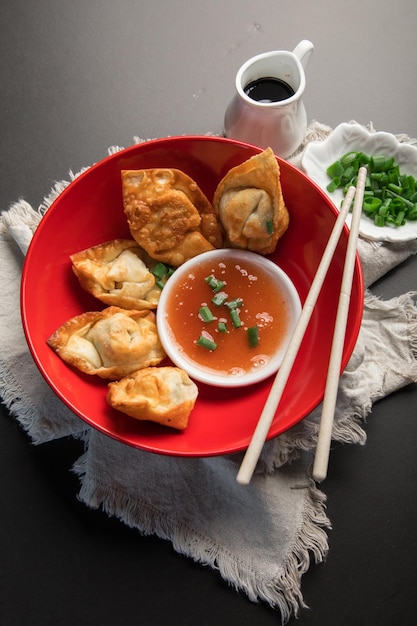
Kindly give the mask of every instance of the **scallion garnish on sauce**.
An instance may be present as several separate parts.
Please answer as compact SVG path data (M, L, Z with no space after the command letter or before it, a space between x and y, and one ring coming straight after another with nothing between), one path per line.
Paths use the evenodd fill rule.
M259 343L259 332L258 327L256 324L255 326L249 327L247 330L247 334L248 340L250 347L256 347Z
M230 317L234 328L238 328L242 326L243 324L242 320L240 318L238 310L234 308L230 310Z
M210 322L214 321L216 319L210 309L206 304L199 309L199 314L203 321L207 323Z
M242 307L244 303L242 299L241 298L238 298L225 302L225 304L230 310Z
M205 280L209 286L210 286L214 293L216 293L223 289L225 285L225 283L212 275L205 277Z
M212 304L219 308L225 306L227 310L233 329L241 328L244 324L240 317L240 310L243 306L244 302L242 298L229 299L228 294L222 290L225 285L224 281L220 280L213 275L209 275L204 279L211 289L214 295L211 300ZM217 328L214 332L225 333L229 333L227 322L223 319L219 319L215 316L207 304L203 304L198 311L199 316L204 323L210 323L218 319ZM259 342L259 330L257 325L247 328L248 339L250 347L256 347ZM218 347L215 341L202 334L196 342L196 344L210 350L214 350Z
M203 347L211 351L215 350L217 348L217 344L212 340L205 336L201 335L196 342L199 346Z
M220 291L216 293L215 294L211 300L211 302L217 306L221 306L226 303L227 299L228 299L228 295L225 291Z

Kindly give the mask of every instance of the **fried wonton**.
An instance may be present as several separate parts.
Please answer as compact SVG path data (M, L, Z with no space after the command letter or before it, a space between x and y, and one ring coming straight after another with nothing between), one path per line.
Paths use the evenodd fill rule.
M193 179L180 170L174 169L154 168L156 169L130 170L122 171L122 188L124 209L132 237L145 249L152 258L176 267L198 254L222 246L222 234L213 207Z
M155 284L155 278L150 269L151 261L147 254L134 240L116 239L84 250L71 255L72 268L82 287L88 292L106 304L128 309L156 309L161 291Z
M186 372L179 368L167 366L168 367L150 367L137 371L117 382L109 383L108 388L107 401L114 408L136 419L153 421L176 429L183 430L187 427L190 413L194 407L198 393L197 385L191 380Z
M218 184L213 201L214 208L225 234L225 246L246 249L263 254L268 254L274 251L278 241L289 226L289 214L284 201L281 187L279 166L272 149L268 148L261 153L252 157L243 163L231 169Z
M109 380L117 380L139 369L158 364L165 358L165 353L160 343L157 331L155 314L149 310L126 310L112 306L100 311L86 312L70 319L57 329L47 341L48 345L66 362L87 374L96 375Z

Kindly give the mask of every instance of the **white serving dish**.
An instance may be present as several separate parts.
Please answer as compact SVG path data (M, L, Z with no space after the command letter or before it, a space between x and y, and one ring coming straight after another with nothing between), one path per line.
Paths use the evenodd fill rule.
M339 209L343 198L343 194L341 188L330 194L326 188L330 181L326 171L329 166L347 152L352 151L360 151L370 156L377 154L392 155L400 167L401 172L412 175L417 179L417 146L405 143L400 143L393 134L385 132L371 132L356 123L341 123L323 142L312 142L307 145L301 160L301 166L304 172L325 191ZM387 226L381 227L375 226L371 219L363 215L360 222L360 235L367 239L376 241L399 242L409 241L417 238L417 221L411 221L400 227ZM346 222L350 225L350 214Z

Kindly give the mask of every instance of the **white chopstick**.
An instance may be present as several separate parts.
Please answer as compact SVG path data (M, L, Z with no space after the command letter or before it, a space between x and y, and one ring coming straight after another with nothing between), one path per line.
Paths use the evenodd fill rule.
M280 367L272 385L271 389L238 472L236 481L243 485L249 484L279 404L293 365L320 292L337 245L356 191L355 187L351 186L348 190L317 270L289 344Z
M364 166L359 170L346 255L337 312L327 377L322 408L318 438L313 469L313 478L319 482L323 481L327 475L331 439L340 373L350 300L356 255L360 221L367 170Z

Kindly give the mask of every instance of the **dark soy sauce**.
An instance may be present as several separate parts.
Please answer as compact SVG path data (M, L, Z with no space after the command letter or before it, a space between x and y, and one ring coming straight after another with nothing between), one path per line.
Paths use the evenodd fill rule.
M244 92L252 99L259 102L276 102L288 99L289 98L294 95L294 91L290 85L281 79L270 77L264 77L251 82L244 88Z

